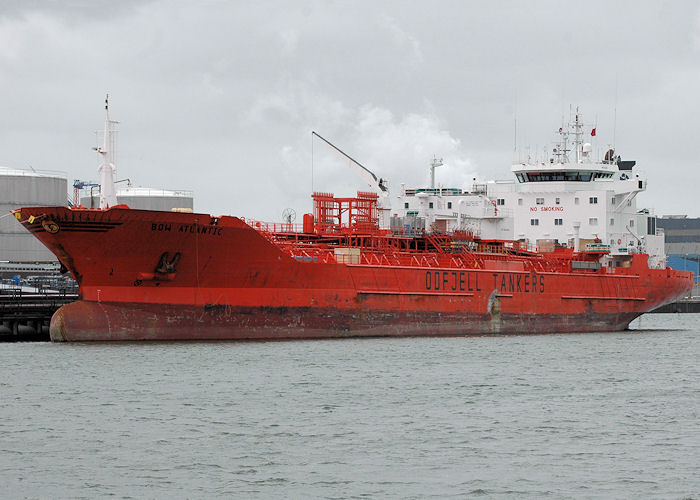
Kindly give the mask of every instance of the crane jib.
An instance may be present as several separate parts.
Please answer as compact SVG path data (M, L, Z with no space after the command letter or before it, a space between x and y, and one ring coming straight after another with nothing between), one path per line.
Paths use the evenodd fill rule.
M352 162L359 167L365 172L370 175L377 187L382 191L387 191L387 188L385 184L383 179L379 179L375 174L360 163L356 160L350 156L326 139L318 134L314 131L312 131L312 137L317 137L329 146Z

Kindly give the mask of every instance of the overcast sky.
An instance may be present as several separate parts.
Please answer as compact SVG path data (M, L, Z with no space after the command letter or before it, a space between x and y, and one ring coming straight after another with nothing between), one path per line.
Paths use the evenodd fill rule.
M594 150L602 150L614 141L623 159L633 159L650 180L639 202L661 214L700 214L700 13L697 2L395 1L176 2L0 0L0 166L64 171L72 179L98 180L95 130L102 128L104 93L110 93L112 118L119 121L117 176L144 187L194 190L196 211L280 221L283 208L293 207L299 216L311 210L312 168L314 189L347 196L368 186L320 142L311 143L311 130L317 131L397 188L426 184L432 155L445 158L436 178L440 184L467 188L472 179L509 179L516 139L520 151L551 149L556 131L572 105L579 106L586 122L597 126Z

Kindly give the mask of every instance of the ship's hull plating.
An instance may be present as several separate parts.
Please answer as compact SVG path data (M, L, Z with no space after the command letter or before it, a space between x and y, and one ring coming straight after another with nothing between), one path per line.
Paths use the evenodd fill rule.
M461 336L470 335L564 333L624 330L638 314L633 312L573 314L513 314L412 312L352 310L304 307L237 307L233 306L205 307L154 304L104 303L78 301L61 308L54 316L51 322L50 332L52 341L179 340L260 340L340 338L353 337Z

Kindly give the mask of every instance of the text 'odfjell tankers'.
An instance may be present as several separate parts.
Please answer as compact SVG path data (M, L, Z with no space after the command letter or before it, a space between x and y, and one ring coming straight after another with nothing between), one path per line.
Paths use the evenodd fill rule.
M289 223L267 224L236 217L130 209L115 204L113 167L107 147L110 122L108 117L103 149L101 209L58 207L28 207L13 211L18 220L50 249L80 284L80 300L59 309L51 321L50 334L53 341L332 338L352 336L409 336L606 331L625 329L634 318L689 293L693 273L650 267L647 254L633 251L611 253L610 246L596 242L579 250L580 242L566 246L555 245L538 252L524 242L484 238L474 231L463 229L461 214L452 228L433 224L428 230L409 224L380 224L387 200L376 193L359 192L356 197L338 198L329 193L313 193L314 213L304 215L302 228ZM618 165L609 162L604 169L618 175ZM553 163L540 168L562 170L563 166ZM427 194L441 195L433 184Z

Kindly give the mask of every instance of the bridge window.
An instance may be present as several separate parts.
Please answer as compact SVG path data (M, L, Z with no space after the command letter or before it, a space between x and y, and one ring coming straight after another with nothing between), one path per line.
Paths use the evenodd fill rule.
M519 182L548 182L557 181L590 182L594 175L590 172L564 171L559 172L544 172L522 173L517 173L516 176Z
M593 178L596 179L608 178L612 177L612 173L608 173L598 172L593 175Z

